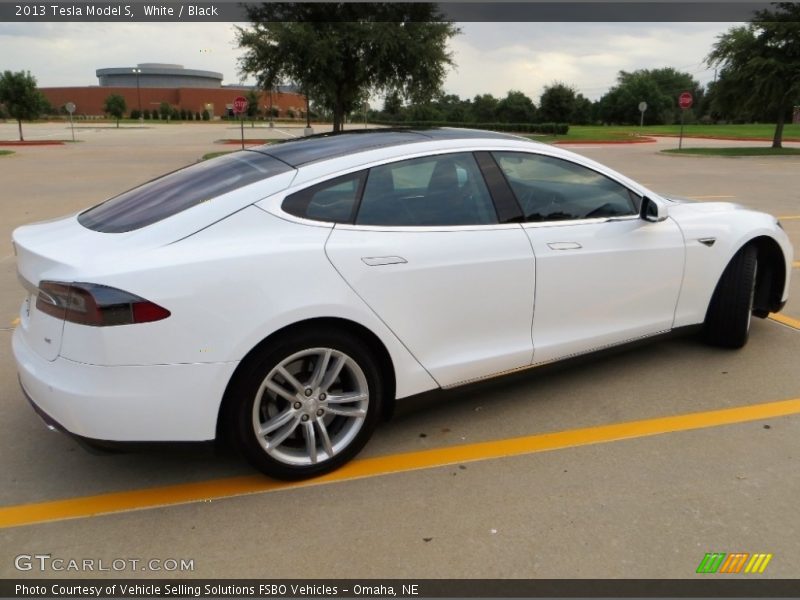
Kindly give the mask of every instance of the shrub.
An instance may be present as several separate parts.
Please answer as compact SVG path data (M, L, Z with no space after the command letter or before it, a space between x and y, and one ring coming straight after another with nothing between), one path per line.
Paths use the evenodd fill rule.
M195 112L195 116L194 117L196 121L200 121L202 117L201 116L200 112Z
M533 133L557 135L565 135L569 129L569 125L564 123L499 123L497 122L489 123L452 122L442 121L375 121L376 124L381 124L410 127L454 127L489 130L504 132L521 133Z
M151 118L151 113L149 109L144 109L143 112L143 116L145 120L150 120Z
M208 110L207 109L202 112L202 120L205 121L209 121L210 119L210 114Z
M137 109L133 109L130 113L130 118L136 120L138 120L142 115L142 113Z

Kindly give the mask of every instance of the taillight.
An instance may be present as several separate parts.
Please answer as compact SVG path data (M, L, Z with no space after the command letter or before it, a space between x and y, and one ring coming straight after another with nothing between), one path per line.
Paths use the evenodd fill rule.
M152 322L167 318L171 314L167 309L133 294L111 287L88 283L75 283L69 284L43 280L39 285L36 306L38 310L57 318L76 323L92 326L110 326Z

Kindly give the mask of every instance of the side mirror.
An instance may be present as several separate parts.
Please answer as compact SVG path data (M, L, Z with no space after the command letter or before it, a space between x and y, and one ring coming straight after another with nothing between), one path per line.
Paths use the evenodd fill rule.
M642 199L640 211L640 219L650 222L660 222L666 220L667 216L666 212L666 208L657 203L645 195Z

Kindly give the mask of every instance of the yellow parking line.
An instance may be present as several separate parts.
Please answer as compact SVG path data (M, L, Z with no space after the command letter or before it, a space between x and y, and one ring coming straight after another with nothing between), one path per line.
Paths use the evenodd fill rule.
M13 319L10 326L15 327L20 324L20 318L18 317L14 319Z
M800 261L794 261L792 264L793 268L800 268Z
M0 528L10 527L213 500L258 493L271 492L471 462L523 455L540 452L704 428L766 419L800 413L800 398L781 401L606 425L500 440L356 460L330 474L305 482L278 482L259 475L234 477L195 483L187 483L148 489L118 492L0 508Z
M773 313L769 314L769 319L795 329L800 330L800 320L781 314Z
M788 216L779 216L778 219L781 220L800 220L800 215L792 215Z

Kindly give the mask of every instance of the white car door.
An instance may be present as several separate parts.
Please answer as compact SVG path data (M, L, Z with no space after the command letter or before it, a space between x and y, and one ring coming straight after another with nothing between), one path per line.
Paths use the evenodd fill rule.
M533 331L535 365L671 330L683 275L684 241L678 226L670 218L657 223L640 219L638 215L641 199L619 183L587 167L557 158L527 153L497 152L494 157L523 209L526 221L523 226L530 239L536 259L536 289Z
M371 168L365 184L355 224L336 224L325 249L334 267L441 385L446 386L529 365L532 354L531 328L535 278L533 253L528 238L519 224L500 224L492 200L473 154L464 152L418 158Z

